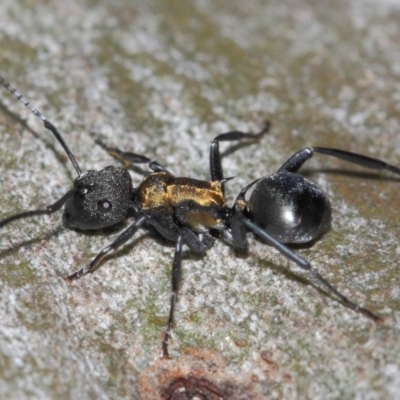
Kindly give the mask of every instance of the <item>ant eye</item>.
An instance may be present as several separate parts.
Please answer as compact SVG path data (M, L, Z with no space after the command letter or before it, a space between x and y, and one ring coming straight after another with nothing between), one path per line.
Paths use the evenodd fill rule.
M88 192L89 191L88 188L84 187L86 188L83 188L79 189L79 193L82 195L86 195Z
M106 200L100 200L98 203L98 209L100 212L107 213L111 211L112 207L112 205L110 201Z

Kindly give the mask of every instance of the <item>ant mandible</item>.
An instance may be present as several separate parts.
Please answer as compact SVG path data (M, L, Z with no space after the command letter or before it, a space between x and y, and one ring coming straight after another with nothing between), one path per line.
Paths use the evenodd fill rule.
M70 159L78 175L74 182L73 187L54 203L44 208L15 214L0 221L0 228L19 219L55 213L64 207L63 222L66 227L83 230L101 229L119 223L130 215L134 215L134 222L124 230L87 265L65 279L70 282L94 270L108 253L116 250L130 239L141 227L152 226L165 238L175 243L175 251L172 265L170 309L168 320L162 343L163 356L168 357L168 343L174 319L174 311L181 271L183 244L196 253L203 253L212 246L216 238L221 238L235 249L244 249L248 247L247 232L252 231L269 245L275 248L287 258L309 273L333 295L349 308L376 321L382 319L370 311L351 301L325 279L303 258L285 244L310 242L329 229L331 218L331 207L326 195L322 189L298 173L303 164L316 153L332 156L370 169L385 170L400 175L400 169L379 160L343 150L321 147L306 147L297 152L282 165L276 173L254 181L241 190L231 208L225 202L224 185L229 179L224 178L219 147L220 142L248 139L253 140L261 138L271 128L268 121L257 134L233 131L217 135L211 143L210 152L210 182L186 177L176 177L157 162L143 155L123 151L108 146L96 138L96 143L127 166L131 164L147 164L150 170L137 187L133 187L131 177L125 168L107 167L99 171L82 172L72 153L57 128L49 121L19 93L0 77L0 83L29 109L57 139ZM248 201L245 197L251 187L255 187Z

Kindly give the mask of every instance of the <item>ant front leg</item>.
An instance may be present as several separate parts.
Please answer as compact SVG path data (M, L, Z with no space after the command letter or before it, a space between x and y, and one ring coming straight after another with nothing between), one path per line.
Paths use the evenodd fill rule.
M117 148L110 147L108 146L92 133L93 138L94 136L95 143L108 152L112 156L120 160L123 164L123 168L128 168L132 164L148 164L149 168L156 172L169 172L165 168L160 165L157 161L152 160L146 156L131 152L122 151Z
M269 131L271 125L269 121L267 121L261 131L257 133L246 133L239 131L232 131L225 133L219 135L215 137L211 143L210 150L210 165L211 181L223 181L224 177L221 162L221 157L219 147L219 142L226 141L232 141L246 139L250 139L254 140L258 139L262 136Z
M93 271L110 251L115 251L132 237L143 224L147 218L144 216L142 216L133 223L118 236L110 245L106 247L86 266L82 268L78 271L72 274L65 278L68 281L72 281L78 279L84 275L88 273Z

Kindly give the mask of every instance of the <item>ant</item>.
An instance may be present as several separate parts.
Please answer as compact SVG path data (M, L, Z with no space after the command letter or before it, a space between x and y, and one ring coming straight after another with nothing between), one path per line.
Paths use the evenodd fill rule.
M113 156L123 162L124 168L109 166L99 171L82 172L72 153L57 128L25 98L0 77L0 83L30 110L58 140L75 168L77 175L72 188L54 203L42 209L22 212L0 220L0 228L12 222L25 218L55 213L64 207L63 222L67 228L86 230L100 229L116 224L133 215L134 221L125 229L87 265L67 277L66 281L73 281L94 270L109 252L116 250L133 237L139 228L152 226L161 236L175 243L175 251L172 266L170 307L168 320L162 343L163 357L168 358L168 345L174 319L174 309L180 282L183 244L195 253L203 253L212 247L216 238L221 238L235 249L248 249L247 234L250 230L301 268L308 271L328 292L349 308L375 321L381 321L380 317L350 300L331 284L307 261L286 245L311 242L329 229L331 220L331 207L325 192L315 184L298 173L299 169L316 153L335 157L370 169L385 170L400 175L400 169L377 159L338 149L321 147L305 147L294 154L273 174L253 181L240 191L231 208L225 202L224 185L230 178L224 178L219 147L219 143L246 139L257 140L269 131L271 123L267 122L257 134L232 131L216 136L210 144L210 166L211 180L207 181L184 177L176 177L157 162L143 155L124 151L108 146L95 137L95 142ZM131 177L125 168L133 164L147 164L150 170L137 187L133 186ZM247 201L246 195L250 188L254 189Z

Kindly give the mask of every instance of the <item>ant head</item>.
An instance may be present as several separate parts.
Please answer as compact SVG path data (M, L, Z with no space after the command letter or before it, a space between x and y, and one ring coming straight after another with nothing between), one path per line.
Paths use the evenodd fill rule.
M130 175L126 170L110 166L100 171L90 171L78 177L74 182L74 193L66 203L63 216L63 221L64 225L70 228L87 229L101 229L115 224L123 220L132 206L132 181Z

